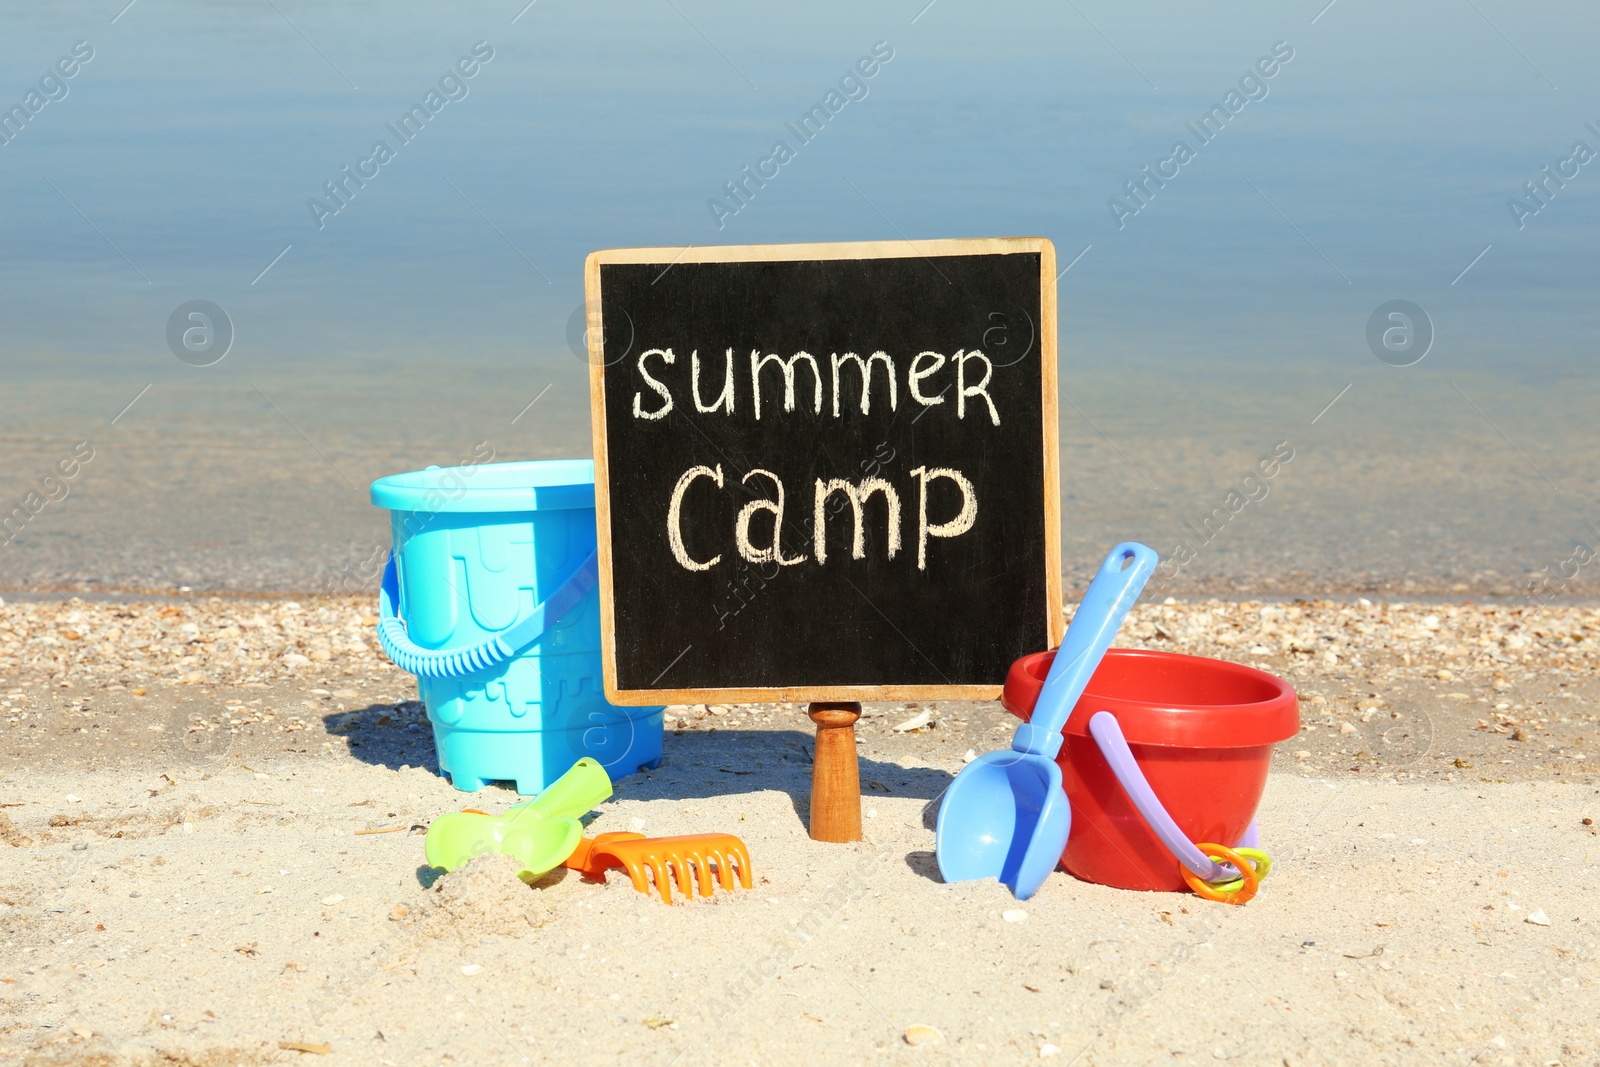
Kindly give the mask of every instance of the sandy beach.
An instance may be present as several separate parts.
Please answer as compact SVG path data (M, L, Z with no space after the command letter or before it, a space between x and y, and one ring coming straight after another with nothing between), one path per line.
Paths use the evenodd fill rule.
M528 889L497 859L440 878L422 860L422 834L432 817L471 805L497 811L515 798L499 787L468 797L441 779L411 682L375 651L366 601L206 600L127 603L8 602L0 611L0 689L5 728L0 797L6 873L0 877L0 1059L25 1063L256 1064L313 1056L326 1063L545 1063L595 1053L663 1064L710 1056L754 1064L930 1057L936 1062L1240 1060L1251 1063L1596 1063L1594 865L1600 856L1594 746L1600 612L1590 608L1197 601L1138 605L1120 641L1250 661L1289 678L1301 694L1303 732L1280 747L1260 818L1276 867L1256 902L1234 909L1186 895L1118 892L1057 874L1023 905L996 883L941 884L932 857L937 798L969 754L1007 745L1014 720L996 704L869 705L859 730L867 841L839 847L807 838L810 727L799 706L673 707L662 767L621 780L590 831L735 832L750 845L756 886L668 907L614 873L604 886L559 873ZM924 709L932 723L916 732L893 729Z
M0 1067L599 1064L807 1067L882 1062L1600 1067L1600 363L1599 4L960 4L162 3L66 1L0 13L0 307ZM1114 644L1248 664L1296 690L1299 728L1284 714L1256 818L1272 872L1246 906L1089 884L1058 868L1026 902L996 881L942 882L936 850L938 812L962 768L1013 743L1019 720L986 695L1098 577L1141 584ZM378 644L379 587L392 559L408 640L445 656L401 659L441 673L540 642L504 685L450 677L428 691L445 712L534 714L594 715L595 683L666 705L660 764L620 777L585 832L735 833L749 846L753 883L674 902L560 868L529 885L497 854L444 873L426 862L428 829L463 808L498 813L520 800L510 782L464 793L442 773L420 687ZM834 845L811 839L812 780L848 781L848 734L819 735L804 703L689 703L740 696L846 700L870 693L855 731L864 840ZM1245 822L1219 816L1233 775L1183 754L1196 799L1153 772L1164 803L1232 841ZM609 760L621 733L588 721L582 748ZM1102 826L1073 781L1078 846Z

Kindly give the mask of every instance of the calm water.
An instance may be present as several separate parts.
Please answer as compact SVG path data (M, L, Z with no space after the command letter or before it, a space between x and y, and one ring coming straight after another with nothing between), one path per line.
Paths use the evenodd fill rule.
M1067 569L1079 582L1109 543L1127 536L1194 553L1170 591L1513 595L1541 568L1572 573L1575 542L1600 542L1595 369L1600 269L1600 169L1573 146L1600 151L1600 13L1591 5L1313 3L1206 8L1177 4L814 4L782 14L704 3L230 4L111 0L0 14L0 105L13 110L0 157L0 503L7 512L86 440L94 455L0 554L0 588L313 590L368 558L388 535L365 487L382 474L460 459L486 439L503 459L589 454L585 380L568 342L586 252L612 246L1042 234L1056 242L1060 264ZM187 366L168 348L168 318L191 300L213 301L232 323L232 349L215 366ZM1296 452L1265 499L1250 503L1206 544L1192 532L1259 456L1286 440ZM1428 348L1373 355L1367 320L1392 299L1420 305L1432 326ZM782 138L796 156L740 206L723 189ZM805 145L787 127L834 90L845 106ZM1551 587L1568 596L1600 593L1599 561ZM429 116L407 141L391 130L416 104ZM877 48L872 78L845 78Z

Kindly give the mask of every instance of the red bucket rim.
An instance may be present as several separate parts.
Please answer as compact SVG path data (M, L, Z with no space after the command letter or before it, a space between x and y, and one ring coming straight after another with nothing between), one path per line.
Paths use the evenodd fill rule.
M1066 723L1064 733L1087 737L1089 717L1100 710L1112 711L1129 743L1192 748L1241 748L1275 744L1294 736L1299 730L1297 695L1287 682L1270 673L1229 661L1149 649L1111 649L1106 652L1106 659L1125 663L1146 660L1153 669L1201 671L1235 680L1241 688L1254 687L1263 698L1236 703L1189 703L1167 700L1140 699L1138 693L1096 691L1096 681L1102 677L1098 670ZM1026 721L1031 714L1055 651L1050 650L1023 657L1012 665L1000 700L1006 709Z

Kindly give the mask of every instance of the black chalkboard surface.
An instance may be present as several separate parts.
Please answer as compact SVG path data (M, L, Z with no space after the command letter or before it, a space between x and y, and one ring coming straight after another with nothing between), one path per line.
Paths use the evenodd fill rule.
M1058 644L1061 632L1054 249L1044 238L639 249L596 252L586 262L606 691L622 704L735 700L993 699L1016 657Z

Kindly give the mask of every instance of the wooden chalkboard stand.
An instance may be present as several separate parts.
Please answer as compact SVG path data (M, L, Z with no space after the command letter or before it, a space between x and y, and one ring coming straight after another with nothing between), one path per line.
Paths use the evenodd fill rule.
M809 831L815 841L864 840L855 727L864 702L995 700L1015 659L1062 641L1056 250L1042 237L955 240L612 249L587 256L585 274L601 649L606 699L623 706L805 702L816 726ZM813 537L780 536L786 485L791 501L812 501ZM552 506L581 507L582 496L552 487ZM763 570L756 585L742 561L782 567L783 581ZM704 406L706 381L726 383L711 408ZM768 525L750 526L763 509L774 513ZM795 620L816 618L830 624L796 627ZM833 404L822 406L826 378Z
M861 704L857 702L814 702L809 705L808 715L817 725L813 764L812 792L810 802L810 835L813 840L842 843L861 841L862 831L859 767L854 725L861 715Z

